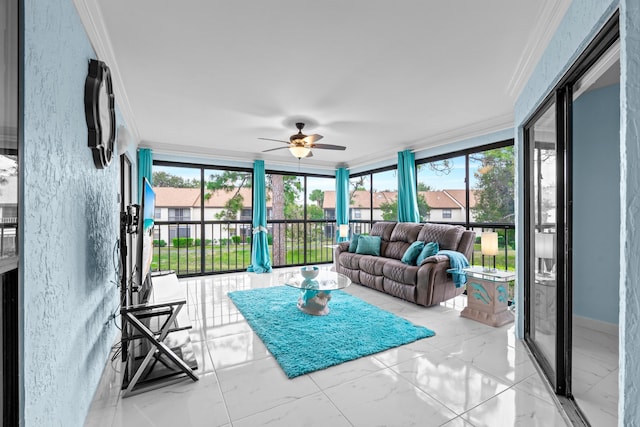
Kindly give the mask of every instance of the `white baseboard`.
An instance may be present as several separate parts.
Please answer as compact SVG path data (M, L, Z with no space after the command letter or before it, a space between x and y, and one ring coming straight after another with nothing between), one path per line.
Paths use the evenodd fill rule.
M576 315L573 315L573 325L605 333L616 336L618 336L619 327L618 325Z

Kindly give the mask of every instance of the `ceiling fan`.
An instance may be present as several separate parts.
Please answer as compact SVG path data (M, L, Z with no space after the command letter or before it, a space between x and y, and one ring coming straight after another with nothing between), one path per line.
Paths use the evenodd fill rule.
M341 150L345 150L346 147L337 145L327 144L318 144L315 142L323 138L323 136L318 134L308 135L303 134L302 130L306 124L299 122L295 124L298 131L298 133L291 136L289 141L267 138L259 138L257 139L280 142L288 144L288 147L281 147L265 150L263 152L273 151L288 148L293 156L299 159L313 156L311 150L315 148L320 149Z

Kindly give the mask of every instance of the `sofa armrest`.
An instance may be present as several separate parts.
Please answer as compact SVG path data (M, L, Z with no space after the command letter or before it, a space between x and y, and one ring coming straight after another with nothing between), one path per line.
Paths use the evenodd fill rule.
M425 259L419 266L418 272L416 302L421 305L430 306L436 304L454 296L458 292L454 284L451 276L447 271L450 267L449 257L445 255L434 255Z
M436 255L438 254L430 256L424 259L420 265L421 266L425 264L430 264L444 262L449 263L449 257L445 255Z
M338 260L337 259L342 252L347 252L350 244L349 240L345 242L341 242L335 247L334 252L334 260Z

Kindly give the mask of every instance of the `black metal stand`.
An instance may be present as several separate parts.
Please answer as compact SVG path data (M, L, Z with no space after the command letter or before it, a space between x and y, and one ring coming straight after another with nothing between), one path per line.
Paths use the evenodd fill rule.
M178 315L187 300L178 300L169 302L154 304L146 304L128 307L121 310L123 325L130 325L131 329L127 341L141 341L141 348L148 348L144 358L135 358L132 351L130 352L123 383L123 397L158 387L159 380L163 380L161 385L167 385L166 378L181 379L186 375L195 381L199 379L192 371L198 367L194 360L189 364L184 360L185 356L180 345L172 348L164 342L169 333L176 333L190 329L191 325L179 327L176 322ZM159 327L154 330L150 324L154 324ZM161 366L157 366L157 362L161 362Z

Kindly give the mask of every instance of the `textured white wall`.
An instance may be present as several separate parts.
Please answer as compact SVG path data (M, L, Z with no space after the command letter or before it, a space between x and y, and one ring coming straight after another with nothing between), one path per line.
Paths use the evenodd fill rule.
M621 6L621 88L621 223L620 292L620 365L619 388L620 392L619 407L619 426L640 426L640 362L640 258L640 231L638 221L640 217L640 167L640 86L640 2L636 0L623 0Z
M21 211L24 227L22 250L23 297L22 324L23 343L22 375L24 426L82 426L117 331L109 317L118 307L118 290L114 265L114 249L119 233L119 168L117 159L105 170L96 170L87 143L87 129L84 112L84 85L89 59L96 58L71 0L25 0L24 5L24 201Z

